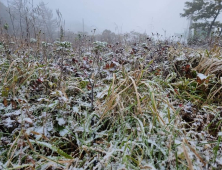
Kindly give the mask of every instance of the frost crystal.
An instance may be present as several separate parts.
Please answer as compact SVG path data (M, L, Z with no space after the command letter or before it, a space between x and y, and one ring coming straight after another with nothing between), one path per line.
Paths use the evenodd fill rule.
M8 127L9 128L14 126L12 125L15 121L16 120L12 120L9 116L7 119L3 121L4 126Z

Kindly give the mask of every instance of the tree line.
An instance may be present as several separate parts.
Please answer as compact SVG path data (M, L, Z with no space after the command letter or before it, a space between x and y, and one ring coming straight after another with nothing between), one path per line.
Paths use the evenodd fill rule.
M55 17L52 10L43 2L36 4L33 3L33 0L8 0L7 7L2 3L0 1L0 27L1 33L4 31L13 36L18 38L30 40L30 38L37 38L40 34L44 36L45 39L50 40L54 40L59 37L61 41L64 36L71 38L78 39L81 35L81 38L85 36L86 37L88 33L86 32L79 32L75 34L71 31L64 31L64 21L61 14L58 9L56 12L57 16ZM193 0L185 2L185 7L183 13L180 13L181 17L187 17L190 21L190 30L193 29L194 30L194 34L198 35L198 38L208 39L215 30L218 30L220 36L222 33L222 24L219 19L222 9L222 0ZM130 34L126 34L120 38L121 36L109 30L105 30L100 34L95 34L96 30L97 29L93 29L91 35L93 35L95 39L106 41L110 43L117 41L123 40L130 37L135 37L137 34L137 38L143 36L140 33L132 32Z

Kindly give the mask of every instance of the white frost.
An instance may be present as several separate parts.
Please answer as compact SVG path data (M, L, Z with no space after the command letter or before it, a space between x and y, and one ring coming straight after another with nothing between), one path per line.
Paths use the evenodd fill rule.
M60 136L65 136L68 132L68 130L66 129L62 129L64 130L59 131Z
M78 107L73 106L75 107L73 107L73 112L74 112L78 113L79 111Z
M9 127L13 127L12 123L16 122L14 121L16 120L12 120L9 116L7 119L3 121L4 126Z
M5 116L17 116L21 114L21 110L17 110L16 111L9 113L3 115Z
M61 126L65 124L67 122L62 118L58 118L57 116L56 120L57 120L59 125Z
M222 136L222 132L220 132L219 131L218 136Z
M18 120L19 123L22 123L22 120L25 122L30 124L34 124L33 123L32 119L28 118L23 118L23 119L20 117Z
M200 80L204 80L208 77L204 75L205 74L199 73L197 75L198 78L199 76Z
M49 101L49 99L44 98L41 98L37 99L37 101Z
M24 121L31 124L33 123L32 119L28 118L24 118Z

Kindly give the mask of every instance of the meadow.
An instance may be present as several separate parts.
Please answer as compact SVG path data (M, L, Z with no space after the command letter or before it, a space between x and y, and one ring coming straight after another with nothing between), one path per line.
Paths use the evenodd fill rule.
M222 65L221 40L219 36L213 34L210 40L203 45L195 45L183 43L179 37L161 39L157 35L140 37L137 41L126 40L122 37L119 42L111 43L97 41L90 37L91 42L87 37L81 36L75 41L77 45L64 40L51 42L44 41L40 36L35 39L26 40L14 38L4 34L0 37L0 90L1 94L0 101L0 169L49 170L117 169L121 170L128 169L175 169L179 170L196 169L222 169Z

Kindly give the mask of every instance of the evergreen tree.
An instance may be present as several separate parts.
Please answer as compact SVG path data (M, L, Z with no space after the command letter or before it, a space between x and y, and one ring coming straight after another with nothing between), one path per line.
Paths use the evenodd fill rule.
M201 30L205 32L205 36L207 39L210 35L210 34L214 28L222 28L222 23L218 21L217 20L222 10L222 0L193 0L193 2L185 2L185 6L184 13L179 14L183 17L191 18L192 22L190 29L194 28L194 30Z

